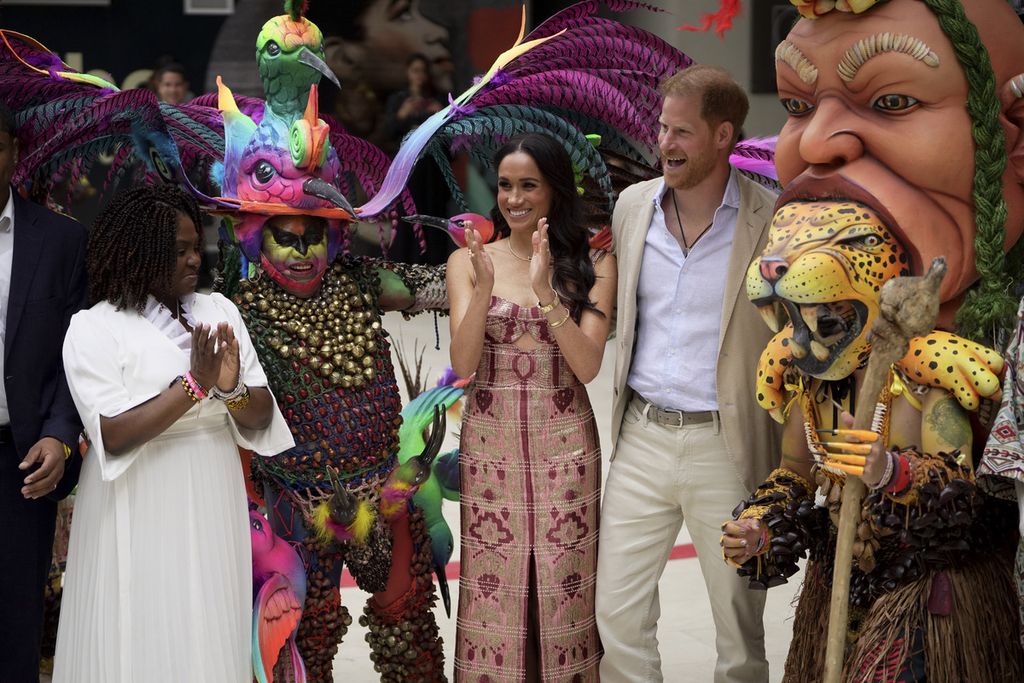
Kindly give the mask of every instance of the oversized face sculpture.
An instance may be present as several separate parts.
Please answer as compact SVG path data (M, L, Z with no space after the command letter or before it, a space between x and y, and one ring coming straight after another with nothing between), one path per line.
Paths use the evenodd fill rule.
M975 140L967 104L971 90L952 43L926 2L919 0L893 0L875 5L861 14L832 11L814 20L801 19L776 50L779 98L790 114L777 142L775 162L784 188L776 216L792 222L794 213L781 210L791 203L801 212L813 201L820 213L812 221L823 245L849 226L845 222L855 202L867 208L894 244L892 249L904 251L912 273L920 274L935 255L945 255L950 268L942 287L940 325L949 328L964 291L976 280ZM1004 0L974 0L966 10L991 55L1000 102L989 96L988 103L999 106L1003 114L994 130L1002 129L1011 158L1020 138L1017 98L1007 95L1012 77L1024 70L1024 29ZM1009 214L1005 224L1006 246L1017 241L1024 223L1024 197L1016 167L1012 162L1001 177ZM791 270L801 253L778 248L768 256L776 265L764 271ZM761 302L786 298L767 277L752 285ZM756 263L750 272L756 279L763 269ZM773 231L790 231L790 224L773 226ZM773 234L776 247L786 240ZM829 225L827 215L841 220Z

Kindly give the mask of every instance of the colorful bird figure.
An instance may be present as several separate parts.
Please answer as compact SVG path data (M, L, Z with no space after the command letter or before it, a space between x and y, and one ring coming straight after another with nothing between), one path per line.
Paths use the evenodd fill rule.
M457 449L437 457L431 469L430 475L419 487L413 498L414 503L422 510L431 540L432 562L447 615L451 617L451 602L446 577L445 568L454 550L454 540L452 532L442 513L442 501L446 499L457 502L459 498L458 453ZM413 459L426 448L426 433L436 411L450 410L464 395L463 386L453 385L442 385L424 392L407 404L401 413L403 420L399 430L400 444L398 458L400 463L405 463ZM435 429L429 436L434 437L439 431Z
M327 475L332 487L333 492L329 499L316 507L313 514L313 527L323 542L328 544L332 539L341 542L352 541L358 545L364 544L373 528L376 517L376 513L372 505L352 494L339 480L337 470L327 466Z
M406 216L402 220L444 230L448 235L459 247L467 247L465 233L467 221L472 223L472 227L480 233L482 241L486 244L494 241L498 238L493 222L479 214L471 213L462 213L447 219L421 214ZM591 230L590 247L607 251L611 249L612 241L612 234L608 225Z
M428 481L432 473L431 467L440 450L444 437L446 426L445 411L436 406L433 408L432 429L420 453L403 460L399 456L399 464L391 473L381 489L380 512L387 519L393 519L408 512L408 502L417 492L422 484Z
M287 275L279 272L261 255L262 227L271 216L283 214L303 214L328 219L328 256L332 259L340 247L342 238L341 225L354 218L355 210L339 190L341 166L337 151L331 144L329 125L318 117L317 84L323 75L338 83L323 59L323 37L318 27L303 16L304 4L287 1L285 14L271 18L264 25L257 39L257 58L266 100L259 120L242 112L232 92L218 77L218 105L224 122L224 155L220 173L221 201L239 211L224 236L239 242L248 263L259 262L271 278L285 287ZM315 291L321 282L319 276L303 284L303 293Z
M478 231L484 243L490 243L497 238L493 222L480 214L472 213L461 213L447 219L427 215L417 214L403 217L402 220L413 224L418 224L443 230L458 246L463 247L467 245L465 231L469 226ZM471 226L466 224L471 222Z
M257 39L257 63L266 98L266 104L274 114L290 123L302 116L310 87L318 83L322 74L340 88L337 78L324 61L323 37L319 27L303 18L308 2L285 1L285 14L272 18L264 24Z
M289 680L293 683L306 683L306 670L295 640L307 591L306 576L302 562L293 547L275 534L264 517L255 510L249 510L252 549L254 601L252 635L252 664L255 678L258 683L273 683L273 672L283 645L288 644L291 664Z

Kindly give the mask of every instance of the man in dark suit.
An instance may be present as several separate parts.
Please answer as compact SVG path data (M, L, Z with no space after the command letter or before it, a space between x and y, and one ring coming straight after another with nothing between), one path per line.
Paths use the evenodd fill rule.
M18 145L11 112L0 104L0 329L0 490L0 516L4 529L0 536L0 682L6 683L38 682L44 587L50 563L58 499L68 494L77 481L80 459L77 444L81 423L66 384L61 359L62 344L71 316L86 304L85 267L86 232L80 224L22 199L9 185L18 160Z

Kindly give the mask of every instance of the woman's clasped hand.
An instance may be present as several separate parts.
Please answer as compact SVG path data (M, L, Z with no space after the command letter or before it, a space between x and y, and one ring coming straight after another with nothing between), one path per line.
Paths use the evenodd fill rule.
M199 323L192 329L191 358L191 374L194 380L207 390L215 386L223 392L230 392L237 386L240 374L239 345L232 328L227 322L221 322L215 326L205 323Z

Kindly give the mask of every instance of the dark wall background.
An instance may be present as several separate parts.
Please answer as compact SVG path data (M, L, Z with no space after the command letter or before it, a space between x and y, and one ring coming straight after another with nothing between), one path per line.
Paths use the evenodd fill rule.
M31 35L64 58L69 52L83 53L83 71L99 69L109 72L119 87L127 76L134 70L152 68L160 56L170 53L186 68L194 90L201 85L211 46L225 17L206 15L184 15L182 0L154 0L143 2L127 0L114 0L109 7L0 5L0 26ZM242 0L235 6L241 12L247 3Z

